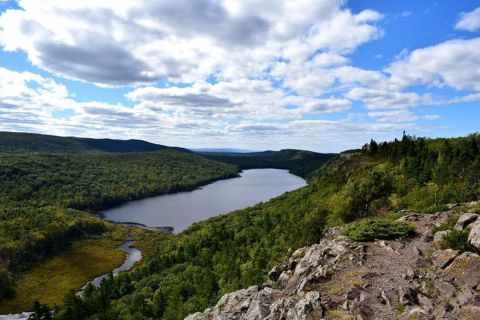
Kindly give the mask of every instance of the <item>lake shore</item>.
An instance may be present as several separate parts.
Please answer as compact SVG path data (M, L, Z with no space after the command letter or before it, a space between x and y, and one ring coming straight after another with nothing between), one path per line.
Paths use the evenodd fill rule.
M305 180L282 169L248 169L241 172L239 178L223 179L202 186L192 191L186 191L162 195L129 202L122 205L102 212L102 218L116 223L137 226L155 231L168 231L173 228L172 232L178 234L194 223L219 215L246 208L280 195L285 192L294 190L307 185ZM163 226L169 227L166 230Z

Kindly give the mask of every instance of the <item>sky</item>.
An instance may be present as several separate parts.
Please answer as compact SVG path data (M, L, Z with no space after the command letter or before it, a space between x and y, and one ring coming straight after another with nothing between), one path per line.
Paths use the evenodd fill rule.
M403 131L415 136L438 137L464 136L480 130L480 1L466 0L437 1L417 0L270 0L175 0L89 0L75 1L53 0L0 0L0 130L98 138L141 139L157 143L192 148L238 148L256 150L291 148L306 149L322 152L335 152L358 147L372 139L383 141L401 137Z

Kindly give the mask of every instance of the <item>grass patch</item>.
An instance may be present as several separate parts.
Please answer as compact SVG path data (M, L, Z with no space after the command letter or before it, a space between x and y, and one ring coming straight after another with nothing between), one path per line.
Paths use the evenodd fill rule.
M409 224L405 222L394 221L387 219L379 219L369 218L354 222L346 226L344 230L344 235L355 241L366 241L378 239L394 239L403 236L409 236L414 234L414 228Z
M69 249L54 257L37 264L33 267L20 275L16 284L16 295L13 299L5 300L0 303L0 314L17 313L31 310L34 302L39 301L50 306L57 305L61 303L66 293L72 290L78 290L88 281L115 268L123 262L125 253L116 247L124 240L120 240L113 238L87 239L74 242Z
M333 284L329 289L329 293L332 295L341 296L345 294L352 286L359 286L363 285L363 283L360 277L366 273L362 270L360 271L353 271L349 272L343 277L341 282L333 283Z
M401 313L405 312L406 308L405 304L404 304L399 301L398 301L395 306L395 308L399 314L403 314Z
M162 246L166 244L166 240L174 238L175 236L171 234L146 230L141 228L133 227L128 229L128 233L135 242L134 246L142 252L142 257L146 258L151 256L155 254ZM149 259L143 259L138 263L142 264Z
M354 320L354 316L350 315L348 311L342 310L329 310L326 315L326 319L331 320Z
M453 230L453 229L455 225L458 221L459 220L459 216L458 214L454 214L450 216L443 222L443 223L438 226L433 227L432 230L433 234L440 231Z
M473 249L468 243L468 239L469 231L467 230L459 231L454 229L455 224L459 221L459 214L455 214L448 217L442 224L438 226L433 228L432 231L435 235L436 232L449 230L451 232L444 236L440 244L441 250L450 249L459 250L460 252L469 251L473 251Z

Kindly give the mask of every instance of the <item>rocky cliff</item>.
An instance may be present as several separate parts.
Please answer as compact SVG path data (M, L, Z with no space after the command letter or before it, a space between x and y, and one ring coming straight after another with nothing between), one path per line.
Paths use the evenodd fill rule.
M397 319L480 319L480 257L476 249L480 248L480 220L476 214L449 211L432 214L407 213L401 220L410 222L416 228L416 236L391 240L380 240L368 242L355 242L341 235L341 228L331 229L320 243L297 250L282 264L272 269L268 276L269 280L261 285L254 286L224 295L215 306L189 316L186 320L245 319ZM451 231L441 231L433 234L433 228L442 224L446 219L454 214L460 217L454 228L460 231L466 229L469 233L470 252L439 248L442 238Z

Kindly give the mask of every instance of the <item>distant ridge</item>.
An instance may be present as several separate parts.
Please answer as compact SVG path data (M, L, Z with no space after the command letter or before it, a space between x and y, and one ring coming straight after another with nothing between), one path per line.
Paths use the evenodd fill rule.
M279 151L266 151L245 153L213 152L200 152L198 153L210 159L239 166L241 169L264 168L272 168L287 169L292 173L307 178L314 171L324 164L328 160L334 157L337 154L327 153L319 153L310 151L291 149L283 149Z
M173 150L191 153L191 151L187 149L156 144L141 140L133 140L101 139L70 137L64 137L30 133L0 132L0 153L73 153L96 152L110 152L115 153L138 152L147 152L163 150Z
M198 153L206 153L210 154L213 153L217 154L232 153L238 153L242 154L247 153L251 153L258 152L253 150L248 149L230 148L196 148L194 149L189 149L191 150Z

